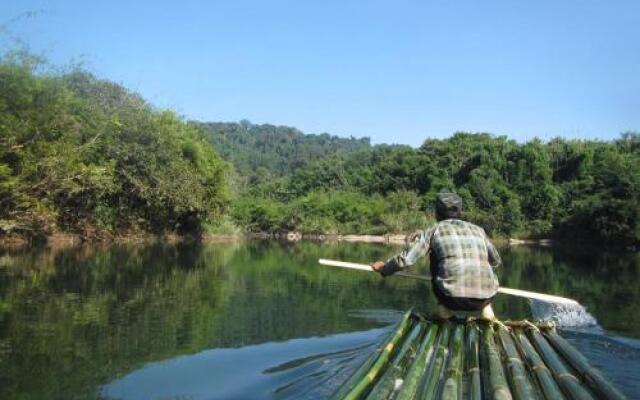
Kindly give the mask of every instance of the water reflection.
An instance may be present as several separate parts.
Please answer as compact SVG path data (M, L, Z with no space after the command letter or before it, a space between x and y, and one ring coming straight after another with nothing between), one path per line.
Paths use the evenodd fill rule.
M321 257L364 262L389 256L397 249L379 245L252 242L244 244L119 246L56 250L40 249L0 252L0 398L139 398L216 397L212 388L232 387L220 384L254 376L253 397L287 397L313 387L307 396L318 397L334 388L343 373L354 367L367 352L356 350L379 341L380 329L396 318L398 311L413 307L425 312L436 304L427 284L398 278L382 279L374 274L320 267L315 261ZM636 311L640 303L640 263L638 254L590 253L522 247L501 249L505 266L500 270L502 285L556 294L577 299L596 317L604 329L630 337L640 337L640 316ZM498 316L514 318L530 317L528 301L500 295L495 305Z
M376 329L367 331L260 344L237 348L207 350L194 355L180 357L164 362L149 365L107 385L101 393L107 398L124 399L172 398L205 399L217 398L221 399L300 398L325 398L331 395L331 390L335 387L359 365L373 349L376 344L386 336L388 329Z

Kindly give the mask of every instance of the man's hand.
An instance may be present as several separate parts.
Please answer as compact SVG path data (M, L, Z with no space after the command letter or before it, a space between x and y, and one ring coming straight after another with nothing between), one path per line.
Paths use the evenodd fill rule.
M410 244L417 240L423 233L425 231L421 230L417 230L412 233L406 236L406 241L405 239L406 244Z
M376 261L370 264L373 270L377 272L381 272L385 264L384 262L380 261Z

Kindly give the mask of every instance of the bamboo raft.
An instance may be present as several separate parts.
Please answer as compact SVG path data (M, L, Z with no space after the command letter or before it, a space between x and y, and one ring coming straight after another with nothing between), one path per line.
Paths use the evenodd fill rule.
M553 324L522 321L488 323L471 319L442 321L429 320L410 311L405 314L388 341L381 346L334 394L333 399L473 399L626 399L597 369L589 364L585 357L557 333Z

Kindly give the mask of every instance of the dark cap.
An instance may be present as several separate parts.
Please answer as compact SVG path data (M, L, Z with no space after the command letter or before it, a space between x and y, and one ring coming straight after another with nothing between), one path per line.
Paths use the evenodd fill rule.
M435 206L436 215L444 219L455 218L460 218L462 213L462 208L463 202L461 197L454 193L439 193L437 196Z

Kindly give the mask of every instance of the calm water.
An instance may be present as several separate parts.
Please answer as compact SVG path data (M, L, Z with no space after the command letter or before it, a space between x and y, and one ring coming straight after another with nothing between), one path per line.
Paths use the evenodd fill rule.
M392 255L398 248L377 245L253 242L239 244L124 246L59 250L39 249L0 252L0 399L183 399L326 398L388 334L390 327L409 306L428 312L436 304L427 284L400 278L382 279L376 275L317 266L317 258L331 258L364 262ZM500 249L505 264L500 272L502 285L563 295L579 300L598 321L598 326L567 328L562 333L631 398L640 398L640 255L520 247ZM526 301L500 295L495 304L496 313L503 318L530 317L530 307Z

